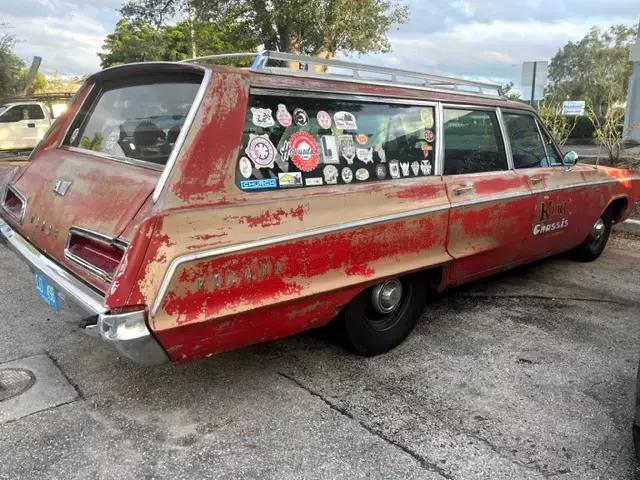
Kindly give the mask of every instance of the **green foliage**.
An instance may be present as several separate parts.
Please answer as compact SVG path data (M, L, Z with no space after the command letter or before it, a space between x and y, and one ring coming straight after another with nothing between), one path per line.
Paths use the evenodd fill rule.
M130 20L125 17L118 21L114 32L106 37L103 46L103 52L98 54L103 68L115 65L127 63L158 60L173 61L180 61L190 57L190 29L187 22L179 22L174 25L161 25L154 29L145 19ZM257 46L252 40L239 32L237 27L232 24L220 24L212 22L203 22L197 21L194 26L196 44L201 55L213 54L241 49L256 50Z
M13 48L18 39L13 35L2 31L10 27L4 23L0 23L0 97L12 95L16 94L20 87L19 76L21 70L24 66L24 62L17 56L13 52Z
M634 41L638 28L621 25L617 25L604 32L595 27L581 40L576 43L570 42L560 49L551 60L548 71L550 83L547 96L559 101L568 100L585 100L592 106L596 114L600 117L612 91L614 97L623 101L626 96L628 80L632 68L629 60L629 45Z
M316 55L332 58L338 52L365 54L390 51L387 33L394 23L406 23L410 11L397 0L284 0L131 0L123 6L121 13L132 22L141 22L159 27L169 18L177 13L193 12L195 36L205 23L214 24L224 34L233 31L227 46L232 47L227 51L239 51L238 43L241 39L254 46L263 45L267 49Z
M595 135L595 127L590 119L586 116L580 116L576 118L576 124L573 130L569 136L569 138L574 139L593 139Z
M89 150L98 151L101 149L104 139L100 132L96 132L92 138L86 137L88 136L83 136L80 141L80 145L81 147Z
M521 94L513 89L515 86L513 81L510 81L510 82L502 87L502 91L505 96L510 100L515 101L522 101Z
M562 103L549 101L544 101L539 104L538 111L541 119L548 129L552 136L559 145L563 145L567 141L576 125L578 117L574 116L562 115Z

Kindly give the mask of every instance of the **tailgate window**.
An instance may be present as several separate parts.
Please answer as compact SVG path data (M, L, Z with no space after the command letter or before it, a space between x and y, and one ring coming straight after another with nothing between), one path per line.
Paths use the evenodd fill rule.
M156 76L147 76L143 79L129 79L125 82L111 82L94 86L95 93L88 100L70 129L65 145L95 152L108 156L144 162L153 165L164 166L171 154L202 81L202 75Z

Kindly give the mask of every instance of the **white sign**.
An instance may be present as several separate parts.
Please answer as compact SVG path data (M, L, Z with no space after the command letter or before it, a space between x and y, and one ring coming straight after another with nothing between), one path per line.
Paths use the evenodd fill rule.
M564 101L562 111L563 115L580 116L585 115L585 101Z

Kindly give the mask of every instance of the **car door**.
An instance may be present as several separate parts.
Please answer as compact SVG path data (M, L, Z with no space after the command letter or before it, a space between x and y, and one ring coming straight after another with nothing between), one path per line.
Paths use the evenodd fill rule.
M531 192L526 179L511 170L497 109L491 108L444 106L443 111L443 135L444 179L452 208L450 216L448 239L448 252L454 259L450 273L450 282L454 284L466 281L519 261L524 253L523 241L528 234L529 226L533 213L530 207Z
M26 130L27 134L26 141L28 144L28 148L34 148L37 144L45 135L50 125L48 118L40 104L25 105L27 123L26 124Z
M26 139L28 138L27 125L27 121L24 119L25 113L22 105L13 105L0 116L0 150L8 150L29 148L29 143Z
M563 165L561 153L549 135L533 113L520 111L503 111L502 116L509 138L515 171L526 179L533 193L531 207L534 212L534 220L530 226L526 241L532 257L541 257L565 250L578 244L585 236L585 216L581 210L579 196L581 188L586 183L579 170Z

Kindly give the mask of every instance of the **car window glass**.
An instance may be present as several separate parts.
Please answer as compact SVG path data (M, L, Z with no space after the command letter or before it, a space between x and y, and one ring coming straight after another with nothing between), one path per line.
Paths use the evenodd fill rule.
M543 127L542 125L539 125L541 134L543 138L545 144L547 155L548 162L548 166L563 166L562 156L558 150L554 141Z
M256 190L369 182L434 175L435 120L433 107L362 102L336 99L283 97L268 95L252 95L249 100L237 168L237 185L244 190Z
M495 111L458 109L444 108L444 175L453 175L508 170L508 165L504 145Z
M38 120L45 119L45 116L43 112L41 107L38 105L27 105L25 111L26 109L27 115L27 120Z
M115 88L104 88L95 100L92 108L80 126L76 125L72 129L66 144L114 156L140 160L161 165L166 164L199 88L200 77L188 77L173 81L128 85Z
M18 106L14 106L5 111L0 117L0 123L13 123L22 121L24 118L24 114L23 109Z
M547 155L535 118L531 115L526 114L504 113L503 116L510 142L515 169L549 166L547 159Z

